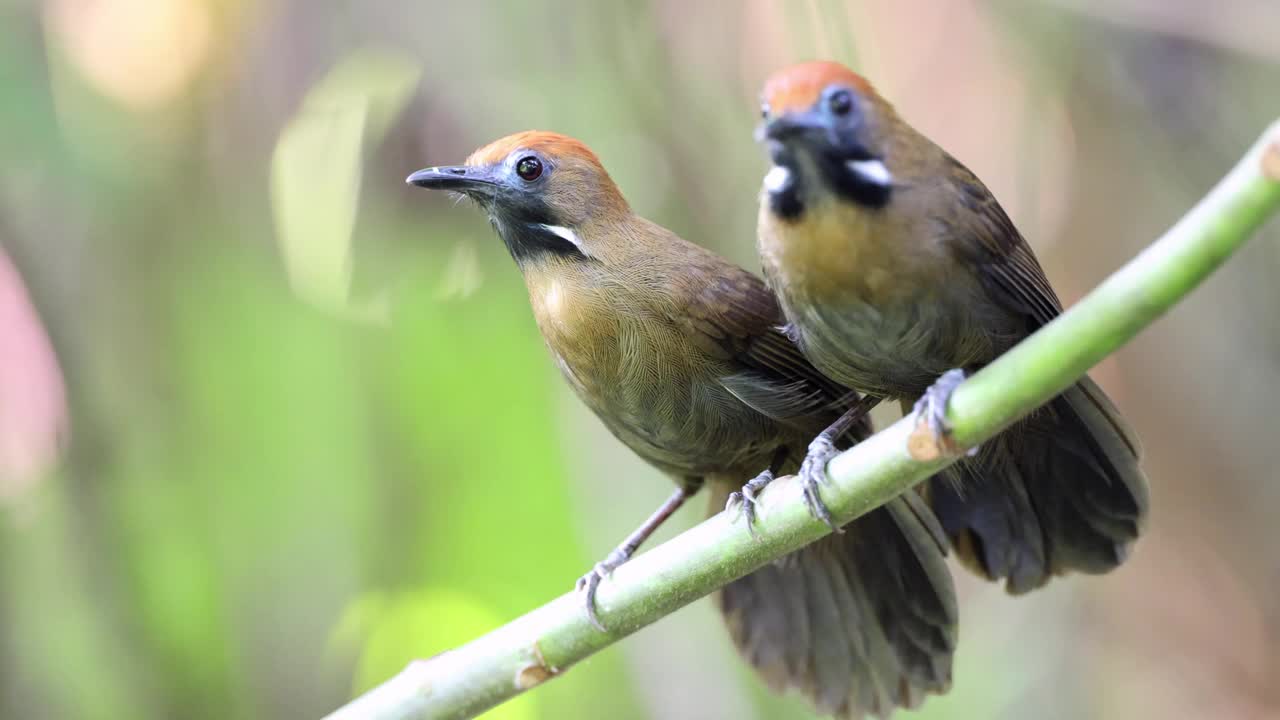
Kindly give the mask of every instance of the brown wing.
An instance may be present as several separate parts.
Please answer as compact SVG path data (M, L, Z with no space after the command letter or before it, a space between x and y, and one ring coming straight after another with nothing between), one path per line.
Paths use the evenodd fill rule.
M824 426L861 398L858 393L826 377L809 362L781 327L785 321L775 297L760 278L715 257L718 268L705 267L697 276L714 279L691 293L682 321L698 344L731 362L733 371L721 377L720 382L738 398L759 412L784 422ZM857 429L857 438L871 429L868 424Z
M980 278L991 296L1011 311L1024 315L1030 321L1028 332L1045 324L1061 313L1061 304L1027 243L992 194L975 175L954 158L950 158L952 165L952 180L962 203L970 212L964 213L952 228L956 238L954 245L957 252L979 268Z
M1025 593L1068 571L1104 573L1121 563L1138 534L1147 510L1147 481L1140 467L1138 440L1116 408L1087 376L1047 404L1047 409L1021 421L1016 435L1007 433L987 442L978 460L949 467L930 484L932 509L951 536L961 561L990 579L1004 579L1010 593ZM1061 306L1033 254L989 191L956 161L951 179L967 212L957 213L954 248L958 255L975 266L988 297L1024 323L1020 330L1027 334L1061 314Z

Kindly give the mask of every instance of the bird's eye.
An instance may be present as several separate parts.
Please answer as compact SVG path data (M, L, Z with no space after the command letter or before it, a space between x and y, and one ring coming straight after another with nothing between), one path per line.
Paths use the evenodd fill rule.
M531 182L536 180L543 174L543 163L536 157L530 155L519 160L515 168L518 176L523 180L527 182Z
M761 115L762 119L768 119L770 111L770 107L768 103L761 103Z
M853 109L853 99L851 93L845 90L841 90L832 94L828 100L828 108L833 114L841 116L847 115Z

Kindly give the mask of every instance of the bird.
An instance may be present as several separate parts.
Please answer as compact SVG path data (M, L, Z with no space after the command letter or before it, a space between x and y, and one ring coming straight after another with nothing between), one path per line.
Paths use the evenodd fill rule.
M816 368L832 379L877 397L899 400L944 442L949 432L944 412L951 393L965 378L1059 315L1063 308L1033 252L988 188L966 167L907 123L864 77L834 61L814 61L778 70L764 84L758 137L770 160L759 197L757 244L764 276L783 308L789 334ZM1105 393L1086 376L1041 408L928 481L927 494L962 563L1016 595L1039 588L1055 576L1075 572L1103 574L1123 563L1145 523L1149 502L1139 440ZM815 437L800 474L820 474L833 453L830 431Z
M409 184L461 194L482 208L525 279L535 321L557 366L578 396L620 441L676 484L676 491L638 529L578 582L590 621L603 631L594 595L600 580L631 556L652 531L704 485L709 488L711 514L736 505L753 528L755 495L778 473L793 472L813 435L862 400L859 394L819 373L780 329L784 319L775 298L759 277L635 214L593 151L576 139L546 131L527 131L499 139L475 151L462 166L430 167L408 176ZM844 717L883 716L949 688L958 621L953 582L945 563L948 541L920 495L907 493L814 543L723 588L716 598L737 648L772 689L797 688L821 711ZM855 442L872 432L866 420L850 424L841 441Z

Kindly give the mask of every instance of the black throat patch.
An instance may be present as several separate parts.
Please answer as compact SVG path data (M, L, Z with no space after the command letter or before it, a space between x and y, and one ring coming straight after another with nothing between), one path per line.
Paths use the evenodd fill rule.
M870 182L851 170L844 159L836 155L824 153L818 157L818 164L825 181L838 197L868 209L879 209L888 204L892 193L892 186Z
M537 223L518 223L500 233L512 257L519 263L548 255L552 255L581 260L589 260L588 256L575 244Z
M774 215L785 221L793 221L799 218L805 209L800 193L801 185L798 172L793 168L786 165L777 165L769 172L782 172L786 174L785 180L767 190L770 208Z
M506 202L490 209L490 219L494 229L502 239L514 260L519 264L551 255L584 260L590 259L578 246L545 227L560 225L545 204L538 200L525 197L516 203Z
M867 180L851 170L839 155L824 153L816 158L818 179L803 177L803 173L790 163L776 164L770 173L784 173L783 179L771 182L766 179L766 190L771 211L782 221L796 222L805 213L807 183L819 182L825 185L836 197L869 210L879 210L887 205L892 196L892 187Z

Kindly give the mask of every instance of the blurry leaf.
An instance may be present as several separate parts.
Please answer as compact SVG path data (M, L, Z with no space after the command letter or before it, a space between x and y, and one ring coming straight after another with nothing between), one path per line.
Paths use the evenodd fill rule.
M335 661L345 656L354 656L360 654L365 641L380 618L386 615L390 600L387 593L378 591L370 591L363 594L350 603L343 612L329 639L327 653Z
M303 298L328 310L341 311L346 307L350 283L350 245L360 184L361 160L361 142L366 116L366 106L361 102L344 107L331 107L324 112L306 111L285 129L277 145L272 162L271 192L278 237L293 287Z
M413 59L380 51L363 51L351 54L336 66L309 94L305 103L305 108L320 110L329 105L338 106L347 105L355 101L363 101L368 109L367 141L370 146L382 140L395 117L399 114L411 97L420 76L420 71Z
M432 589L388 595L383 593L370 593L354 601L344 614L334 634L333 645L348 646L359 636L365 638L356 673L355 693L364 692L398 673L412 660L430 657L445 650L461 645L501 624L501 617L468 595L452 591ZM525 695L503 704L483 716L490 720L528 720L537 716L532 696Z
M352 237L358 206L365 149L381 141L394 117L402 110L417 82L418 72L412 63L397 56L370 52L352 53L311 90L298 113L280 135L271 163L271 196L278 239L294 290L303 298L328 311L366 321L384 322L387 311L385 295L357 305L350 297Z

